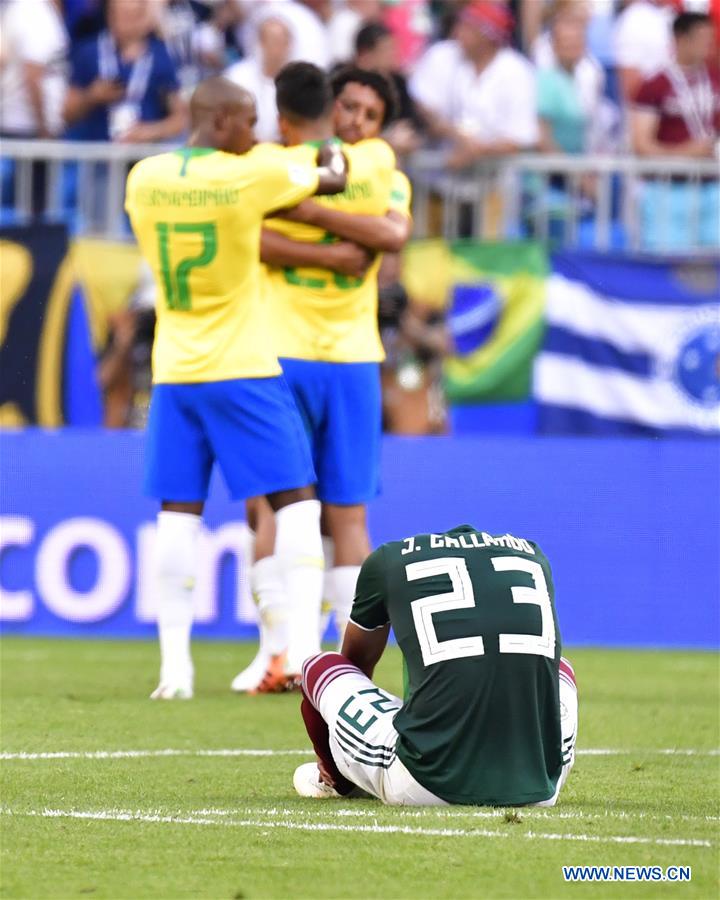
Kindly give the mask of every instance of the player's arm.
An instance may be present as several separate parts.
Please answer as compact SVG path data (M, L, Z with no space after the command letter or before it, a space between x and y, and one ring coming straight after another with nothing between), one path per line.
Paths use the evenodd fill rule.
M317 226L345 240L352 241L379 252L399 252L408 240L411 229L411 223L409 218L394 210L390 210L382 216L366 215L346 212L321 205L310 200L306 200L293 209L282 214L284 218Z
M411 201L411 187L406 175L392 166L388 173L390 177L389 207L384 216L375 216L345 212L309 201L306 201L287 213L288 217L303 221L305 216L313 223L342 238L354 241L379 252L396 253L400 251L410 236L412 225L410 209Z
M390 627L389 623L371 631L365 631L351 620L346 627L341 652L371 679L375 668L383 653L387 643Z
M387 643L390 627L387 603L386 566L384 554L384 547L380 547L367 558L360 571L351 615L345 633L341 652L370 678L378 661L381 657Z
M338 145L326 143L318 150L316 155L308 155L305 147L282 148L271 144L258 144L243 157L238 157L239 174L246 176L248 164L253 172L254 205L263 218L295 205L315 194L343 192L347 179L347 162ZM251 195L246 190L243 194L245 204L251 201Z
M320 244L294 240L270 228L263 228L261 236L261 258L262 262L273 267L311 267L329 269L339 274L355 277L363 277L373 259L364 248L354 243L346 241L332 244Z

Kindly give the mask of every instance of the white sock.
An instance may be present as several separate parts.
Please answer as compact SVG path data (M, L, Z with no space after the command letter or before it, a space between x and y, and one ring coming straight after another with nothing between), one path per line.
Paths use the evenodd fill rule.
M324 573L320 623L320 628L319 633L321 643L326 631L330 616L334 606L334 581L332 575L334 556L334 543L331 537L326 536L322 536L322 542L324 562Z
M190 638L193 616L193 596L198 564L201 517L193 514L167 511L162 511L158 514L155 550L155 557L158 597L158 626L161 655L161 682L192 687L193 677L193 668L190 650Z
M255 561L255 550L256 536L254 531L247 525L241 545L241 549L245 575L253 603L258 608L259 598L256 593L253 581L253 569ZM257 618L259 637L261 632L259 609L258 609Z
M351 566L338 566L332 570L334 589L334 603L335 619L339 637L339 642L341 646L346 626L349 620L360 570L360 566L355 565Z
M260 651L274 656L286 650L288 640L287 620L288 616L288 604L281 566L276 556L270 556L257 561L253 565L251 571L251 586L257 604L260 622Z
M320 528L320 502L314 499L290 504L276 512L276 556L284 576L288 608L288 631L287 672L300 673L305 658L320 652L319 628L323 578L323 555Z

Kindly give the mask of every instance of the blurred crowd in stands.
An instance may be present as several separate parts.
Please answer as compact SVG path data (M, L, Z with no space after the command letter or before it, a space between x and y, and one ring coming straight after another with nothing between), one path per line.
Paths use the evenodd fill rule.
M589 153L685 158L690 172L694 160L720 160L720 0L0 0L0 137L139 143L181 141L187 129L187 100L195 84L208 75L222 74L253 92L258 106L257 139L277 140L274 77L289 60L309 60L331 71L347 63L384 73L397 86L400 114L385 133L402 164L414 151L428 146L444 150L447 169L462 172L477 162L527 152L580 155ZM394 415L403 416L409 394L417 388L424 409L409 430L441 430L442 408L428 385L437 385L438 362L448 346L443 323L436 311L418 311L398 289L397 278L388 276L381 302L381 320L390 351L392 383L385 386L391 416L393 385L406 392ZM718 179L705 178L690 197L683 175L647 180L639 204L647 246L652 247L659 205L669 214L675 234L662 236L666 245L683 246L691 213L699 224L700 244L720 246ZM137 317L120 320L101 372L105 386L117 379L116 358L136 346ZM581 194L591 206L597 182L591 173L581 179ZM542 188L565 190L562 175ZM126 404L121 404L116 424L127 422Z
M3 136L146 142L180 139L186 127L186 100L195 83L207 75L221 73L254 92L259 108L258 139L276 138L273 77L286 62L303 58L329 69L350 62L386 73L395 81L401 100L401 115L387 135L399 153L407 153L433 138L447 142L450 166L461 168L480 158L530 150L576 153L629 149L644 155L713 156L720 130L720 85L717 66L720 5L716 0L461 0L0 0L0 130Z

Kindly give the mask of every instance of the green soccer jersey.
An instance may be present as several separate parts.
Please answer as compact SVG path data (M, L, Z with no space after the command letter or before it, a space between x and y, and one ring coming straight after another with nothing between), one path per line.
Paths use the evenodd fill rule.
M519 805L551 798L562 770L558 672L561 650L550 565L536 544L510 535L495 537L464 524L443 534L423 534L381 546L367 559L360 572L351 620L363 629L376 629L390 621L407 665L410 686L407 701L395 717L398 756L420 784L449 803L488 805Z

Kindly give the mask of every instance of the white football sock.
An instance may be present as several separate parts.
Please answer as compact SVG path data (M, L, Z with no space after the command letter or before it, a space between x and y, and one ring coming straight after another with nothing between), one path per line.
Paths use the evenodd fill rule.
M341 646L344 634L351 612L358 578L361 566L342 566L336 567L332 570L334 591L334 606L336 626L338 630L339 646Z
M161 656L161 683L192 687L193 669L190 648L190 639L193 616L193 594L198 566L201 517L193 514L169 511L161 511L158 515L155 548L155 557L158 597L158 625Z
M250 581L251 571L255 558L255 549L256 537L255 533L248 525L246 528L242 537L241 547L242 557L248 582Z
M334 581L332 575L334 556L334 544L333 539L327 536L322 536L322 542L324 562L324 573L320 623L320 629L319 633L321 643L326 631L330 616L334 606Z
M276 512L276 555L284 577L288 609L288 632L287 671L291 674L300 673L304 659L320 651L319 629L321 600L323 584L323 554L320 527L320 501L308 500L287 505Z
M258 608L258 627L260 639L260 644L254 658L247 667L235 676L231 684L231 690L239 692L244 692L254 689L260 681L265 673L269 659L269 654L261 647L262 635L262 629L260 621L260 613ZM253 571L256 533L247 525L242 546L242 554L246 577L255 606L258 607L258 598L253 585Z
M254 562L251 572L251 586L257 604L260 622L260 651L272 655L279 654L287 648L288 638L287 620L288 616L288 604L281 566L276 556L270 556Z

